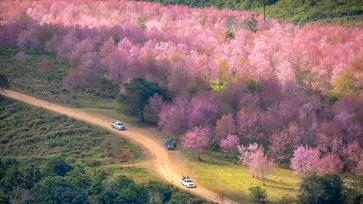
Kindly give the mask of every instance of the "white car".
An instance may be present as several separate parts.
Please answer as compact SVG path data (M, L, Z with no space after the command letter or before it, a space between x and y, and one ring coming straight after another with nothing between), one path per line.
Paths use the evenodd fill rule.
M116 129L119 130L125 130L126 128L126 127L122 122L118 121L115 121L111 122L111 127Z
M189 188L195 188L195 186L192 180L187 177L183 177L181 180L181 184L186 187Z

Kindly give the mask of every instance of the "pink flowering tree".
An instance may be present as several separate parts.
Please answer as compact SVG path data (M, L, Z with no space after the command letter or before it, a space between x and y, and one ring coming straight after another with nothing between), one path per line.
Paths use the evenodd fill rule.
M20 52L18 52L15 57L18 61L23 61L27 59L27 55L22 51Z
M219 143L222 150L224 152L233 154L233 153L237 152L238 148L238 146L240 143L239 137L235 135L231 135L229 134L226 138L220 141L220 143Z
M179 97L175 99L174 103L168 104L163 107L162 108L159 115L159 120L158 124L162 131L166 133L166 134L179 136L183 134L189 129L188 124L189 97Z
M344 162L346 167L350 170L353 170L358 164L360 160L361 156L362 149L357 141L353 141L355 142L348 143L346 146L344 153L345 157L343 159Z
M183 136L182 135L181 141L182 147L186 149L190 149L195 150L198 154L198 160L200 161L201 159L200 154L204 152L210 141L210 129L206 128L199 127L195 127L193 130L189 131Z
M363 176L363 160L361 159L358 163L355 169L355 173L358 175ZM363 156L362 154L361 156Z
M333 174L340 173L345 165L343 163L337 155L330 153L329 153L323 157L322 158L320 161L318 169L318 173L321 174Z
M291 159L291 163L290 165L294 172L295 173L308 173L316 171L319 165L320 159L320 154L319 149L300 146L294 151L293 158Z
M258 175L259 173L262 179L263 185L265 185L266 176L273 166L274 165L273 160L269 159L264 153L263 149L259 149L257 150L251 154L251 161L249 164L250 171L251 171L253 175L257 173Z
M293 141L293 137L291 135L288 131L283 131L272 134L269 139L270 143L269 148L269 153L274 157L276 161L281 163L286 162L288 162L291 157L294 147Z
M72 71L63 79L63 87L70 91L75 92L77 97L78 92L82 89L90 85L89 81L87 79L86 75L85 70L81 68L77 68L77 69L70 70Z
M274 165L273 160L269 159L264 153L263 149L258 147L259 146L255 143L251 144L247 147L243 146L244 145L238 146L238 149L240 153L240 159L241 163L249 167L252 174L253 179L254 178L256 174L260 174L263 182L263 185L265 185L266 176L268 172L272 169L273 165Z
M215 132L216 140L219 141L224 138L226 138L230 134L234 134L236 126L232 114L227 114L229 115L225 115L219 120L218 120L216 125Z
M149 103L146 105L145 110L145 117L150 121L156 123L159 121L159 115L163 107L166 104L163 99L159 94L155 93L154 95L149 98Z

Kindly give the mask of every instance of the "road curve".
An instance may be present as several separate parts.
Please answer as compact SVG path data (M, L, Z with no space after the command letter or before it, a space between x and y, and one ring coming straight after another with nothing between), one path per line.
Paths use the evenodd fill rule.
M61 114L84 121L91 124L101 127L113 132L124 136L142 145L152 156L152 164L155 169L161 177L167 181L196 195L204 198L210 201L218 203L229 204L238 203L223 197L223 202L218 194L211 191L200 186L194 189L187 189L183 187L180 183L180 179L181 175L177 175L171 171L169 167L172 165L172 162L184 162L182 161L177 161L169 159L168 153L163 146L148 136L143 134L135 128L132 128L126 131L120 132L114 129L110 125L110 121L106 119L97 118L91 114L85 112L80 109L66 107L35 98L21 93L9 90L4 90L3 94L9 97L29 104L35 106L39 107ZM126 126L130 126L127 123Z

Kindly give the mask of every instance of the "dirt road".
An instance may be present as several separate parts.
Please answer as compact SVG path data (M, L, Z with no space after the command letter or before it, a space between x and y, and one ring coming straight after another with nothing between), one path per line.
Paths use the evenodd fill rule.
M174 158L170 160L170 152L166 151L160 141L156 141L144 133L146 132L137 127L127 124L128 130L120 132L114 129L110 125L111 118L103 117L98 117L81 109L70 108L48 102L23 94L13 91L7 90L3 92L5 96L36 106L74 118L99 126L113 132L124 136L142 145L151 155L152 163L155 169L161 177L172 184L187 190L194 194L214 202L222 203L221 197L219 195L200 186L194 189L185 189L180 183L181 174L171 170L177 164L181 164L185 161L181 160L179 161ZM223 204L234 203L238 203L225 198L223 200Z

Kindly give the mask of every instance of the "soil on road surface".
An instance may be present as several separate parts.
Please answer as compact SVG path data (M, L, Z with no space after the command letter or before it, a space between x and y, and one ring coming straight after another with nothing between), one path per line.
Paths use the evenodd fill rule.
M214 202L227 204L230 203L238 203L226 198L222 198L216 193L197 185L197 188L193 189L187 189L179 183L182 175L186 175L185 172L187 171L185 166L181 166L185 161L179 158L182 157L171 156L174 154L178 154L178 151L168 152L163 146L162 142L150 136L141 128L126 123L127 130L119 132L111 127L110 122L112 119L105 116L100 117L96 114L92 114L81 109L71 108L55 104L32 97L21 93L9 90L5 90L3 94L9 97L29 104L35 106L43 108L57 113L66 115L106 129L113 132L126 137L143 146L144 149L148 152L146 156L151 159L152 164L157 173L165 180L194 194Z

